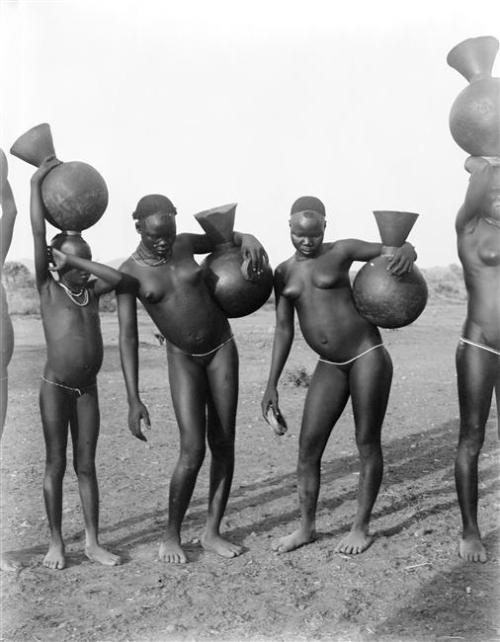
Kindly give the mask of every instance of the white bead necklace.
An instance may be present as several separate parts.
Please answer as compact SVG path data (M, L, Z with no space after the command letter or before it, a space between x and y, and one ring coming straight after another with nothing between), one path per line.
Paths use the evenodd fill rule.
M74 304L80 307L83 307L87 305L89 301L89 294L88 289L84 287L78 292L73 292L70 288L60 281L56 283L58 283L65 292L66 294ZM80 297L80 301L76 300Z

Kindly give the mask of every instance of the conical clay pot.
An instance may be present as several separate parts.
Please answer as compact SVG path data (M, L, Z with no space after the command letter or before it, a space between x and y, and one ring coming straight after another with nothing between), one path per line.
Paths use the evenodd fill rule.
M108 203L108 190L104 180L97 170L85 163L76 161L62 163L50 171L45 178L41 187L42 199L46 209L46 218L53 225L62 230L82 231L94 225L103 215ZM51 132L48 124L44 123L31 129L16 140L10 150L12 154L33 165L39 166L46 157L55 155Z
M245 316L259 309L267 300L271 293L273 285L273 273L271 267L267 265L262 274L258 275L249 272L247 263L243 261L241 249L233 244L232 239L236 204L225 205L198 213L195 217L206 233L213 241L216 246L214 251L203 261L202 266L205 278L215 299L228 318L235 318Z
M451 133L456 143L472 156L500 156L500 78L490 76L499 46L498 40L490 35L465 40L454 47L447 56L447 63L464 76L470 83L456 98L450 111L449 124Z
M384 246L384 251L380 256L366 263L356 276L353 285L353 295L356 307L361 315L376 326L387 328L398 328L408 325L417 319L425 308L428 295L427 285L419 269L414 264L412 271L401 276L395 276L388 271L388 262L397 247L404 243L418 215L413 213L405 212L381 211L374 212Z

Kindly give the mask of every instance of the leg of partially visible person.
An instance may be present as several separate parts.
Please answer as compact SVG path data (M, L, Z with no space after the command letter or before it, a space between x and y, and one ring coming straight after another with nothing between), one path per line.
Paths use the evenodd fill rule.
M50 529L50 540L49 549L42 563L49 568L59 570L65 568L65 551L61 528L63 479L66 467L66 454L68 431L68 424L73 401L65 390L43 380L40 391L40 406L46 451L46 461L44 481L43 485L45 505Z
M0 425L0 439L3 432L5 421L7 408L8 394L8 377L6 368L2 368L0 371ZM0 557L0 570L10 572L15 572L22 566L16 561L4 555L2 550Z
M207 436L212 458L210 472L210 483L208 513L206 527L201 540L203 547L227 558L235 557L243 551L242 547L232 543L220 536L220 525L228 501L234 470L234 454L235 428L238 392L238 376L239 362L236 344L232 341L223 346L213 357L207 369L210 390L208 402L207 423Z
M383 458L381 446L381 431L388 401L392 378L392 363L389 355L385 348L379 348L353 362L349 377L355 427L356 442L360 458L360 473L358 486L357 511L350 533L336 546L336 551L348 554L357 554L363 552L371 543L373 538L369 535L369 519L380 488L383 472Z
M8 366L12 357L14 346L14 335L12 323L9 315L0 310L0 401L0 439L3 433L6 417L8 402ZM3 295L1 302L3 305Z
M482 542L477 519L478 497L478 459L484 440L486 423L490 409L494 384L498 371L498 357L476 347L459 343L456 354L457 379L460 414L460 432L455 464L455 480L463 527L462 536L459 543L459 556L468 561L483 562L487 560L486 550Z
M120 563L120 557L108 551L99 545L98 536L99 510L99 495L95 461L96 448L99 433L100 421L97 386L94 386L78 398L70 418L70 424L73 443L74 465L77 476L80 496L85 525L85 554L92 561L111 566Z
M1 369L0 376L0 440L4 429L7 410L8 400L8 376L6 367Z
M180 432L180 454L170 482L168 523L165 537L160 546L159 556L162 561L173 563L184 563L188 560L181 546L181 525L192 495L199 470L204 460L205 449L207 382L205 368L190 357L181 353L168 351L169 381L174 409Z
M300 435L297 474L299 501L301 520L299 528L289 535L281 538L272 546L279 553L291 551L314 540L316 536L315 518L320 486L321 459L332 429L341 415L349 398L348 377L339 367L319 361L311 380L305 402Z

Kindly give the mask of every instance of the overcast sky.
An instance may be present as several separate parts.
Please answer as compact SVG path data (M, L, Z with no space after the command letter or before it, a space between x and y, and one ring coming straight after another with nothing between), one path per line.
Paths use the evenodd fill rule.
M467 155L453 142L447 125L451 104L468 81L446 64L447 52L468 36L499 35L500 3L496 0L457 0L406 2L399 0L305 0L208 0L91 2L0 0L0 52L2 63L0 145L6 152L19 135L40 121L50 123L58 158L88 162L103 174L110 192L109 207L100 221L83 235L91 245L96 259L106 261L131 254L138 240L130 215L140 197L149 193L165 193L177 205L179 231L201 231L192 214L223 203L237 202L236 229L253 233L263 242L274 265L292 254L287 223L291 202L303 193L321 197L327 208L327 240L346 237L380 240L371 210L396 209L421 213L409 238L416 246L421 267L457 263L453 220L465 193L468 176L462 166ZM28 209L31 166L9 155L9 175L20 211L8 259L17 260L33 256Z

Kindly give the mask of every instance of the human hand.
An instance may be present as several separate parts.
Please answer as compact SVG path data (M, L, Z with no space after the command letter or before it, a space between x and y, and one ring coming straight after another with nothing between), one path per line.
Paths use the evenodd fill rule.
M137 400L129 405L128 421L130 430L135 437L143 441L148 441L142 427L141 422L142 420L144 422L144 426L147 430L151 429L149 414L147 409L141 401Z
M279 397L276 387L267 386L262 399L261 404L261 409L263 418L267 420L267 415L270 408L278 409L279 407L278 403Z
M244 261L243 273L246 278L253 278L258 277L263 273L264 269L268 266L269 262L267 254L261 243L252 234L242 234L241 251Z
M262 403L263 416L265 420L272 428L276 435L281 436L287 432L288 428L286 421L281 412L278 403L278 394L276 388L272 389L266 389Z
M411 271L413 264L417 258L417 255L414 248L410 243L406 242L400 247L396 249L393 255L389 259L387 268L394 276L400 276Z
M31 179L31 183L36 185L40 184L48 173L57 166L62 163L56 157L52 155L45 158L40 165L37 170L33 175Z
M51 247L47 247L47 250L49 262L49 269L52 271L58 271L67 265L67 257L65 253L55 248Z

